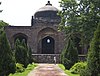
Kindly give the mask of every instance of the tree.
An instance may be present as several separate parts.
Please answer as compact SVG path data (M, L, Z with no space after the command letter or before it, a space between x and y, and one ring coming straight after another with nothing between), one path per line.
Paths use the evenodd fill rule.
M1 20L0 21L0 32L3 32L4 31L4 27L9 25L9 24Z
M25 39L23 39L22 42L21 42L23 47L24 47L23 51L24 55L24 61L25 59L24 64L24 65L26 68L29 63L29 62L28 58L29 60L28 49L27 43L25 43Z
M59 13L59 14L61 17L62 18L61 23L59 28L64 31L65 31L66 35L72 33L72 31L75 35L76 34L78 33L79 35L80 40L81 38L81 42L80 42L83 49L83 51L87 51L88 49L89 44L93 36L93 34L96 28L98 23L99 23L100 19L100 11L99 13L100 7L100 1L98 0L93 1L95 0L61 0L60 3L60 7L61 5L62 9Z
M99 76L100 74L100 22L94 34L94 37L91 42L90 47L88 54L87 61L87 67L85 71L88 71L88 76ZM80 76L85 76L86 76L86 72L85 75L84 74Z
M28 56L29 60L28 58L30 64L31 63L33 62L32 54L32 52L31 48L28 48Z
M2 20L0 20L0 29L4 27L10 25Z
M63 51L61 55L61 63L64 64L64 65L66 69L70 69L78 60L78 54L77 49L76 49L72 39L70 39L66 42L68 43Z
M0 76L8 76L10 72L11 73L14 73L16 69L15 63L15 59L13 55L12 51L9 44L8 40L7 40L5 32L1 32L0 37Z
M22 42L22 46L24 46L27 51L26 50L27 54L26 59L28 59L27 62L29 61L29 63L32 63L33 61L32 55L32 51L30 47L27 46L27 43L25 43L25 39L23 39Z
M17 63L20 63L24 65L24 68L25 66L26 68L29 63L28 58L28 50L27 46L24 39L23 41L22 39L22 43L18 38L15 43L15 58Z

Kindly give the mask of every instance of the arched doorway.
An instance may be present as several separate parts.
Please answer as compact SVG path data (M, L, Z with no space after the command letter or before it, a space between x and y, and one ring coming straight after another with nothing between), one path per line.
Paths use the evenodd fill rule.
M49 36L48 36L42 39L42 54L54 54L54 49L55 45L54 47L55 43L55 42L53 38Z

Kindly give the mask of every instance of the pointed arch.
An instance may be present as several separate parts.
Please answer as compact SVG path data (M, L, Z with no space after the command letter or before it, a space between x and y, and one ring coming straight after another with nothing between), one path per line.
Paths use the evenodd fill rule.
M52 37L48 36L42 39L42 54L54 54L55 41Z
M22 33L18 33L13 36L14 40L14 44L17 38L18 39L19 39L21 42L24 38L26 45L27 43L28 36Z

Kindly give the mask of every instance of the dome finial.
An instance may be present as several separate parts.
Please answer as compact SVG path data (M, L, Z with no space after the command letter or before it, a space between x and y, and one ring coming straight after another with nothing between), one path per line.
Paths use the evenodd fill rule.
M52 7L52 5L49 0L46 5L51 5Z

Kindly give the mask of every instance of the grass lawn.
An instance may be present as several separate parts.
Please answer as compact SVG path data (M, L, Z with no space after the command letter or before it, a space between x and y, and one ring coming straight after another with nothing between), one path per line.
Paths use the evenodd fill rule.
M70 76L81 76L78 74L73 74L69 71L71 70L66 70L64 66L62 64L58 64L59 67L63 70L64 70L65 73Z
M30 71L34 69L37 65L38 64L29 64L27 68L26 68L24 72L20 73L9 74L11 75L8 76L27 76Z

